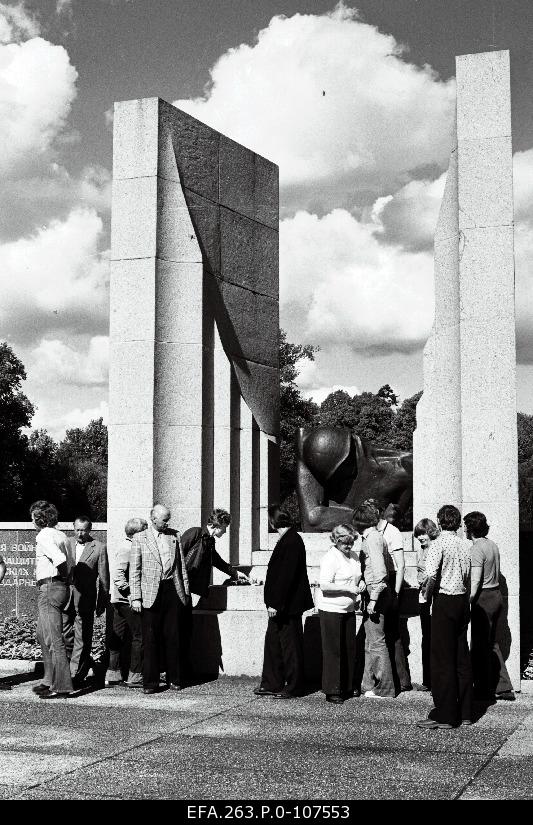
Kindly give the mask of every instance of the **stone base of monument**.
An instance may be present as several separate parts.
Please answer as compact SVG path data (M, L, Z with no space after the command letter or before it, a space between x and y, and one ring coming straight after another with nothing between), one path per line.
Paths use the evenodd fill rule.
M264 602L264 586L232 586L212 585L207 598L201 599L193 614L193 636L192 645L194 665L197 674L204 676L223 674L230 676L245 676L261 677L264 638L267 625L267 614ZM416 682L422 682L420 621L417 615L418 609L418 589L407 589L402 598L403 611L412 615L402 617L402 631L406 648L410 651L409 658L412 680ZM306 678L311 683L320 683L322 660L319 616L316 610L306 612L303 617L304 647ZM363 618L358 616L358 631Z

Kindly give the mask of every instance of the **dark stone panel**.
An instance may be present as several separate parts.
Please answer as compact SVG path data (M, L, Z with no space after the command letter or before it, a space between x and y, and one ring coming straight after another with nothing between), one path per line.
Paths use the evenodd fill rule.
M170 132L182 185L207 198L218 203L218 177L219 133L182 111L161 100L160 105L160 124L162 135L166 132Z
M275 368L254 363L241 358L233 358L236 375L242 395L261 430L269 435L277 435L279 431L279 371Z
M191 218L204 258L204 264L209 272L216 274L220 273L220 207L216 204L189 189L184 189L184 193Z
M227 282L219 281L218 288L227 315L227 319L235 333L235 336L227 336L221 331L222 338L228 355L242 357L263 364L278 368L278 350L279 306L275 299L261 295ZM231 346L236 336L238 340L238 348Z
M224 280L270 296L278 301L279 295L279 277L278 273L279 239L277 231L235 213L222 206L220 215L221 247L221 276Z
M278 166L221 134L220 145L220 170L219 195L221 204L247 217L264 223L274 229L278 228L279 208Z
M0 529L0 554L6 562L7 571L4 579L0 586L0 619L18 614L33 616L37 613L37 594L35 570L35 542L36 532L32 529L23 530L7 529ZM98 531L93 531L93 536L102 542L106 543L106 533ZM67 535L73 535L73 531L66 531Z

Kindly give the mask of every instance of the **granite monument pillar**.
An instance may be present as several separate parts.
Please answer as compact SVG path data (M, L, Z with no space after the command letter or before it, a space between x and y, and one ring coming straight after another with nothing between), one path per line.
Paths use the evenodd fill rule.
M513 685L520 690L519 621L519 526L517 461L516 380L512 154L509 51L492 52L459 56L456 61L457 91L456 144L453 149L435 237L435 322L424 352L424 392L417 409L417 427L414 438L414 518L433 517L444 502L456 504L464 514L477 509L485 513L490 525L490 536L500 547L503 592L508 594L508 631L503 647Z
M272 493L279 410L278 338L279 320L278 241L278 171L275 165L158 98L116 103L114 121L110 344L108 542L112 555L123 536L123 524L132 516L147 516L154 500L170 506L173 525L181 530L204 523L214 505L230 510L233 521L225 544L219 544L222 554L234 564L251 565L251 552L266 546L269 487Z

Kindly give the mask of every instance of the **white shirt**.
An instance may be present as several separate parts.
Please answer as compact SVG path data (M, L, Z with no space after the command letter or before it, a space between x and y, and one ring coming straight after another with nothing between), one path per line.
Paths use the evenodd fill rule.
M66 535L61 531L54 528L47 527L40 530L36 538L36 579L39 580L58 576L58 566L66 561L70 570L73 560L70 553L69 543Z
M172 578L172 559L169 538L165 533L158 531L152 524L151 526L152 532L156 542L158 549L162 567L162 579L167 579Z
M471 567L470 549L467 541L459 537L453 532L443 530L439 536L430 545L426 557L426 571L429 578L436 578L440 568L441 576L439 592L448 595L462 595L469 592L469 582Z
M78 542L77 542L75 550L75 563L78 564L85 548L85 544Z
M348 558L333 545L323 558L320 569L320 591L318 601L318 609L327 612L344 613L354 612L356 599L342 593L330 593L326 595L329 584L333 583L343 585L347 590L355 592L361 579L361 566L357 556L352 550Z
M382 534L387 550L387 569L389 573L396 572L398 567L395 555L397 551L403 550L403 539L400 530L388 522L383 529L378 527L379 532Z

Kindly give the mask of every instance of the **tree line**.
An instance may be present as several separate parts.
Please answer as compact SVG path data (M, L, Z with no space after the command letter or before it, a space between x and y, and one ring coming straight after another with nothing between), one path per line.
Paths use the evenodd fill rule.
M82 511L95 521L107 521L107 428L101 418L91 421L86 427L69 429L62 441L56 442L46 430L29 430L35 409L21 388L26 375L24 366L6 342L0 345L0 521L28 521L28 508L32 501L42 498L54 501L60 510L62 520L70 520ZM298 517L295 489L295 433L298 428L325 425L348 427L361 437L378 445L411 450L416 420L416 407L421 391L399 403L398 396L387 383L375 393L365 392L352 396L341 390L334 391L320 405L304 397L296 384L300 366L304 360L314 360L317 347L290 343L284 331L280 329L279 342L280 386L280 498L293 515ZM529 526L533 525L533 415L517 413L520 523Z

